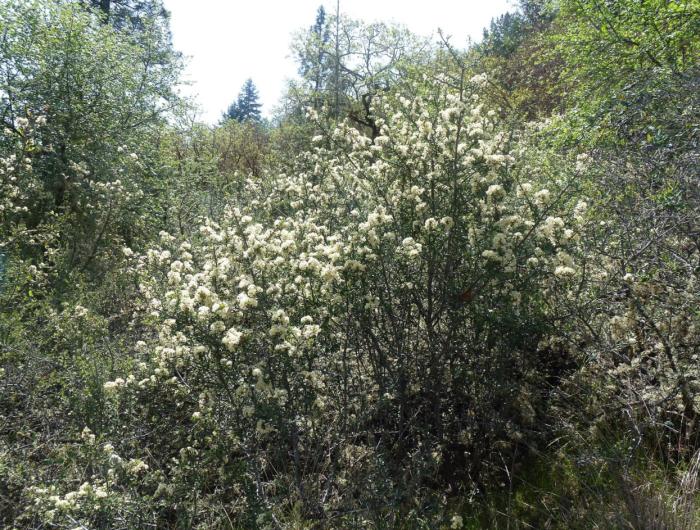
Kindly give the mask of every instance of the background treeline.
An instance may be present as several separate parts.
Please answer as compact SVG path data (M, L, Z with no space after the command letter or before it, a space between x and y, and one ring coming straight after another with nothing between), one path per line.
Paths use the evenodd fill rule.
M696 0L521 0L519 8L494 20L479 43L460 50L445 35L429 41L398 27L334 17L321 8L291 44L300 68L273 119L262 120L254 83L249 80L217 126L203 125L176 92L182 61L170 42L168 14L158 0L8 0L0 4L0 469L0 526L11 528L607 528L700 529L700 178L700 2Z

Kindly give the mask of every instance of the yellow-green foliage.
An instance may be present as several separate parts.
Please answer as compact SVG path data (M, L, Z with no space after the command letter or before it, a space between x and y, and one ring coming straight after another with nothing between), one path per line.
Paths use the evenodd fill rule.
M494 22L482 44L463 52L446 43L430 45L390 26L342 20L345 57L367 57L365 65L346 60L341 79L328 78L332 45L313 36L295 43L305 62L305 78L292 87L275 125L227 122L212 127L190 121L190 110L170 94L178 68L162 21L118 29L77 1L34 0L0 5L0 67L0 96L7 129L0 142L0 525L10 528L271 528L562 528L697 529L700 385L697 352L700 343L698 121L696 2L600 2L594 0L522 3L522 13Z

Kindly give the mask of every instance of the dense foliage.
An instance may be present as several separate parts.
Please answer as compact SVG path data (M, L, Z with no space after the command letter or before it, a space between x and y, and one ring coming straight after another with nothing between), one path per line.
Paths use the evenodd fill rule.
M0 524L13 528L698 528L698 474L700 470L700 302L699 75L700 5L697 1L523 1L517 11L496 19L477 45L458 51L445 36L433 44L395 27L332 17L319 8L314 25L291 43L301 68L272 124L261 125L256 88L248 82L220 125L200 125L174 93L180 68L160 2L33 0L0 4L0 109L5 130L0 141Z

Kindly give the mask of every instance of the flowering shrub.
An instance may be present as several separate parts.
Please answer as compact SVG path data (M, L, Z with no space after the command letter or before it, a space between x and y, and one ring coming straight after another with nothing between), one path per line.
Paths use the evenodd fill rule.
M140 359L131 372L104 384L120 423L140 430L139 455L173 492L192 479L208 494L208 502L224 501L240 517L274 517L270 507L299 504L307 515L341 515L359 507L379 508L378 499L395 499L397 506L436 482L454 488L480 488L500 474L492 467L503 453L516 460L524 445L537 441L537 417L546 396L538 385L548 374L541 362L555 315L547 302L553 290L565 288L580 274L575 260L578 220L586 204L570 205L571 178L565 174L543 186L544 172L520 162L511 138L478 96L484 77L465 80L460 92L439 75L377 99L372 109L381 134L373 139L344 123L316 140L320 147L299 156L297 175L272 175L248 183L238 200L221 218L204 220L198 233L187 242L162 232L160 246L132 259L140 273L141 315L156 335L139 343Z
M699 438L697 415L700 404L697 359L700 324L698 278L700 255L696 237L699 188L693 174L694 148L675 147L673 152L664 152L665 148L654 152L612 153L600 148L580 169L584 178L596 183L591 210L582 245L585 249L586 281L575 298L558 298L557 305L568 306L576 316L569 328L574 343L580 346L590 360L583 368L582 375L590 392L581 401L591 400L581 410L595 414L601 423L617 417L633 447L649 447L668 458L686 458L692 454ZM668 168L660 169L656 158L667 161ZM598 409L605 402L604 413Z
M5 144L3 151L6 156L0 160L0 218L1 224L4 228L11 223L14 216L28 211L27 200L37 186L37 182L32 177L32 161L30 157L36 148L34 136L35 128L43 125L47 122L44 116L38 116L31 121L26 118L18 118L13 125L13 129L6 128L4 132Z
M145 22L138 33L129 34L104 23L97 14L87 9L83 2L9 1L0 6L0 23L6 31L0 46L0 68L7 73L0 82L3 108L3 137L0 141L0 238L5 246L13 243L10 259L30 259L33 265L54 265L62 276L78 271L102 272L109 268L111 245L124 242L132 246L147 234L159 208L153 159L155 148L149 140L163 122L164 100L175 101L170 92L180 65L169 46L165 27Z

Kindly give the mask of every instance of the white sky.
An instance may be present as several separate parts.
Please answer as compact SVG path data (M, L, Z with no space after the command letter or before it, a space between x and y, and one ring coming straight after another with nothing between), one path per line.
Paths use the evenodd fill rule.
M301 29L305 30L314 23L317 9L323 3L328 14L335 13L335 0L164 0L165 7L171 12L171 24L174 46L189 59L184 79L193 83L182 90L184 94L194 96L202 109L202 118L209 123L217 122L222 113L236 97L244 81L250 77L258 88L265 115L269 115L278 102L285 86L285 80L294 77L298 68L290 52L292 34ZM513 0L340 0L341 13L367 22L382 21L402 24L415 33L426 36L437 35L438 27L452 37L451 42L459 47L465 45L468 39L479 40L491 19L513 8Z

